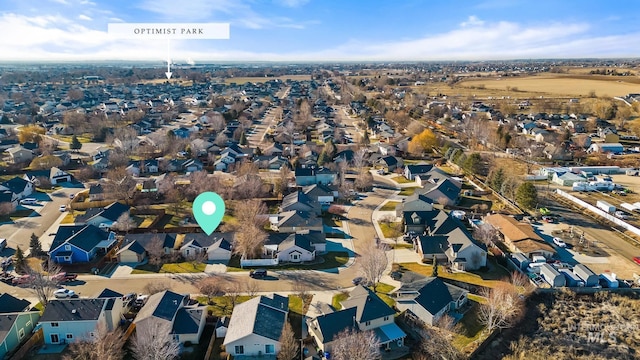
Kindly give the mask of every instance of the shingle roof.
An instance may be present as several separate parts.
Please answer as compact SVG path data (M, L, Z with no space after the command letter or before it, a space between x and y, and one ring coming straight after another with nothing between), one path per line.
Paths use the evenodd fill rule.
M295 246L313 253L314 249L310 242L309 238L302 234L291 234L282 242L278 246L278 251L283 251L292 247Z
M225 345L243 338L253 333L254 334L278 341L281 335L283 327L287 317L288 309L288 298L274 294L272 298L262 295L243 303L237 305L233 310L224 342Z
M188 296L178 294L168 290L151 295L136 317L135 323L148 318L155 317L170 321L172 322L179 308L181 308L186 301L188 301Z
M435 277L428 277L428 278L416 281L417 282L406 285L404 285L397 291L400 292L417 290L418 295L414 300L432 314L436 314L449 305L453 301L455 301L468 291L456 286L446 283L442 279Z
M353 307L353 308L344 309L339 311L321 315L315 318L314 320L317 324L320 331L319 335L321 341L326 344L334 340L339 333L345 330L356 329L357 327L354 323L354 319L356 316L357 308Z
M20 312L26 310L30 306L30 302L26 300L17 298L7 293L0 294L0 313L5 313Z
M103 211L97 214L96 216L100 216L112 221L116 221L118 217L124 213L129 211L130 207L127 205L122 204L118 202L115 202L105 207L104 207Z
M198 308L182 308L177 311L173 325L173 333L178 334L194 334L198 333L204 307L200 307Z
M69 299L67 300L51 300L47 305L40 321L68 321L91 320L97 320L104 306L106 299Z
M123 297L123 294L107 288L106 288L96 297L99 298L118 298Z
M52 243L51 248L52 251L56 249L66 242L88 252L92 250L98 243L109 238L109 233L98 228L98 227L91 225L71 225L69 226L60 226Z
M144 247L146 247L155 239L159 239L162 243L164 248L173 248L175 244L176 239L175 234L163 233L143 233L141 234L127 234L124 239L124 243L135 241L139 243Z
M18 194L22 192L24 190L28 183L29 182L24 179L19 177L14 177L9 180L2 183L1 185L7 188L14 193Z
M395 311L390 307L371 290L360 285L350 292L348 299L342 302L343 307L346 308L357 307L356 318L359 323L361 323L387 316L395 315Z

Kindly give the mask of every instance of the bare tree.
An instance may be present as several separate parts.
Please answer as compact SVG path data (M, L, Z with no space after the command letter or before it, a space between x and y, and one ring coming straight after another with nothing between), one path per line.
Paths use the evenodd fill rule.
M487 245L494 245L499 239L499 231L489 224L483 224L474 229L473 234L473 238Z
M275 181L274 188L275 195L279 194L284 195L287 191L289 183L289 180L291 176L291 170L286 166L282 166Z
M235 253L240 255L244 258L251 259L259 257L263 250L264 241L266 240L267 236L266 232L262 228L255 224L245 223L240 222L243 226L237 229L236 235L234 239L234 246L233 250Z
M277 360L293 360L297 356L299 347L298 340L296 339L290 323L287 320L285 323L279 339L280 345L281 345L280 350L277 355Z
M377 360L381 359L381 354L379 350L380 342L373 331L361 331L348 329L339 333L332 347L332 354L334 359L339 360Z
M243 292L242 284L238 282L234 281L227 281L225 288L226 296L230 299L231 303L231 308L229 312L230 315L232 313L231 312L237 303L239 297Z
M425 326L417 331L420 335L421 340L419 344L412 354L412 358L418 360L430 360L434 359L451 360L461 360L465 358L452 343L452 333L436 327Z
M196 284L197 287L200 292L207 297L208 303L211 304L213 297L220 296L224 293L223 290L223 285L222 281L218 278L213 276L209 276L198 281Z
M104 188L105 192L105 198L110 199L116 199L125 200L128 204L133 197L136 191L136 180L126 171L124 167L118 167L107 171L106 176L107 182Z
M119 231L123 231L127 233L130 230L137 227L137 226L136 222L132 219L129 213L130 212L124 212L118 217L116 221L111 227Z
M0 204L0 216L7 215L11 214L11 213L15 212L16 208L16 207L15 203L11 202L3 202L1 203Z
M358 261L360 272L367 282L372 283L375 292L378 283L383 275L388 264L388 260L386 250L382 245L377 247L368 247L363 253Z
M257 294L260 289L258 282L252 281L248 281L243 284L244 290L244 291L247 295L252 297L257 295Z
M481 291L481 295L487 299L485 303L481 304L478 311L478 317L480 322L486 327L487 331L491 332L497 329L502 329L511 327L516 319L522 312L524 303L514 286L505 283L490 289L485 289Z
M517 292L519 296L527 296L531 294L535 289L535 288L528 276L523 273L518 271L511 272L511 274L509 283L514 287L515 292Z
M124 358L125 353L123 348L125 341L123 334L119 329L115 329L109 332L105 325L99 324L95 330L95 336L86 338L79 341L74 342L70 344L67 354L63 356L63 360L120 360Z
M162 292L163 291L168 290L171 288L168 282L164 281L155 281L148 283L145 285L143 290L148 294L151 295Z
M207 253L203 250L201 251L195 251L189 255L189 256L185 259L191 263L194 269L197 269L199 265L205 263L208 259Z
M147 252L148 263L154 266L159 267L163 264L164 248L164 244L161 238L157 235L154 235L151 240L145 247Z
M29 275L29 288L36 296L42 305L46 306L48 302L52 297L54 292L57 288L57 281L52 277L62 271L61 266L50 260L47 263L47 272L42 271L42 269L35 269L31 267L26 267L26 274Z
M150 319L144 325L136 328L136 334L131 343L131 350L135 359L140 360L172 360L178 358L180 351L180 345L178 341L174 339L171 333L171 323L169 322L157 319Z

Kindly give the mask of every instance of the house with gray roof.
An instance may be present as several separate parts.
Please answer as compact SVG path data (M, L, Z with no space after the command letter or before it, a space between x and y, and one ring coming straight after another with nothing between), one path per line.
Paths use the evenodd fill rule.
M444 206L450 206L455 205L459 202L462 185L461 183L451 178L444 178L435 183L428 182L424 184L424 188L415 190L418 194L422 194L434 202Z
M97 208L96 212L87 212L84 216L80 216L76 219L76 223L82 223L96 226L102 228L110 228L117 220L121 215L129 213L130 207L127 205L122 204L118 202L113 203L102 208ZM89 214L87 217L87 213Z
M122 298L89 298L85 299L71 299L51 300L47 305L39 321L44 333L44 340L45 344L60 344L71 343L77 341L92 341L96 340L98 326L103 326L107 331L111 331L117 327L122 317L124 310L124 304Z
M237 359L254 356L275 356L279 351L281 345L279 341L286 321L288 321L289 298L274 294L270 296L262 295L240 304L236 305L230 319L223 344L227 352Z
M415 193L402 200L402 202L396 206L396 216L401 217L406 213L410 213L418 211L433 211L433 200L423 194Z
M146 327L154 328L159 325L166 327L177 341L182 344L188 341L194 344L198 344L206 322L206 306L194 305L190 305L190 300L189 295L178 294L168 290L151 295L136 317L134 321L139 332Z
M359 285L350 292L348 298L341 303L343 310L325 313L307 321L309 333L314 339L318 347L324 352L331 353L331 347L338 334L346 330L373 331L384 349L390 349L404 346L404 339L406 335L394 322L395 311L370 289Z
M303 231L323 231L324 229L322 218L319 217L314 213L303 211L292 210L281 212L272 218L272 228L277 231L283 233L293 233Z
M60 226L57 231L49 251L49 255L50 259L59 264L70 264L91 262L98 257L106 254L116 245L116 237L114 232L108 232L92 225L71 225L67 226Z
M455 285L449 284L437 277L427 277L427 278L404 284L395 292L396 298L396 307L401 311L409 311L425 323L432 326L436 324L441 317L451 311L459 310L467 301L467 297L468 291Z
M418 164L416 165L406 165L404 168L404 175L406 179L410 180L414 180L416 175L421 175L426 174L433 169L434 166L431 164Z
M40 311L27 311L30 307L29 301L17 299L7 293L0 295L0 358L5 358L6 355L18 348L20 344L28 338L40 317Z
M320 203L316 202L312 198L301 191L297 191L292 193L285 196L282 201L280 208L281 212L289 211L293 210L302 211L313 213L320 216L322 211Z
M159 246L163 248L163 254L168 255L173 253L176 242L176 234L166 233L142 233L138 234L126 234L119 249L116 254L120 263L139 263L144 261L147 257L149 248L156 245L153 243L157 242Z
M216 232L209 235L202 233L193 233L185 234L180 251L183 256L188 259L188 258L200 253L205 252L208 260L227 261L231 258L233 238L233 233L224 233Z

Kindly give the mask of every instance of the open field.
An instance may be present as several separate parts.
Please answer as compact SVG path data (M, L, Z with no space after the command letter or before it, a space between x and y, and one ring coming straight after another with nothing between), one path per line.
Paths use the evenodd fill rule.
M636 77L605 76L591 75L549 74L545 74L536 76L503 78L497 77L493 77L463 81L457 84L457 87L476 87L484 85L485 89L503 90L509 92L511 97L520 97L519 93L525 93L534 94L538 96L588 96L591 91L595 91L597 96L618 96L636 92L640 83L640 79ZM510 93L507 89L507 86L511 89ZM517 87L517 91L512 90Z
M526 162L512 158L502 157L497 157L494 161L496 166L504 168L507 174L511 175L522 176L533 173L541 167L541 166L533 164L527 164Z
M284 81L288 79L298 81L307 81L311 80L311 75L284 75L286 76L272 77L244 77L226 78L225 81L226 84L234 83L239 84L243 84L249 82L256 82L254 83L270 81L276 79Z
M493 341L476 359L584 359L637 359L640 348L640 301L636 293L616 294L605 292L586 295L578 295L569 291L551 293L542 293L534 295L528 299L526 312L521 321L511 328L501 332Z

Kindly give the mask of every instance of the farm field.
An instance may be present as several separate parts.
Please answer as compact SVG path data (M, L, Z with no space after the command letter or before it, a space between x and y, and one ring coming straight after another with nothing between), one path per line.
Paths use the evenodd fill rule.
M232 83L241 84L249 82L264 82L277 79L284 81L288 79L299 81L306 81L311 80L311 75L284 75L286 76L272 77L244 77L226 78L224 83L228 84Z
M505 78L491 77L480 79L476 79L463 81L457 84L457 87L467 87L484 85L485 89L507 90L507 86L512 89L517 87L518 91L510 90L511 97L520 97L519 93L532 93L536 95L571 96L579 97L582 96L588 96L591 91L595 91L596 96L603 96L608 97L624 95L637 91L640 80L636 77L601 76L552 74L546 74L537 76L521 77L509 77Z

